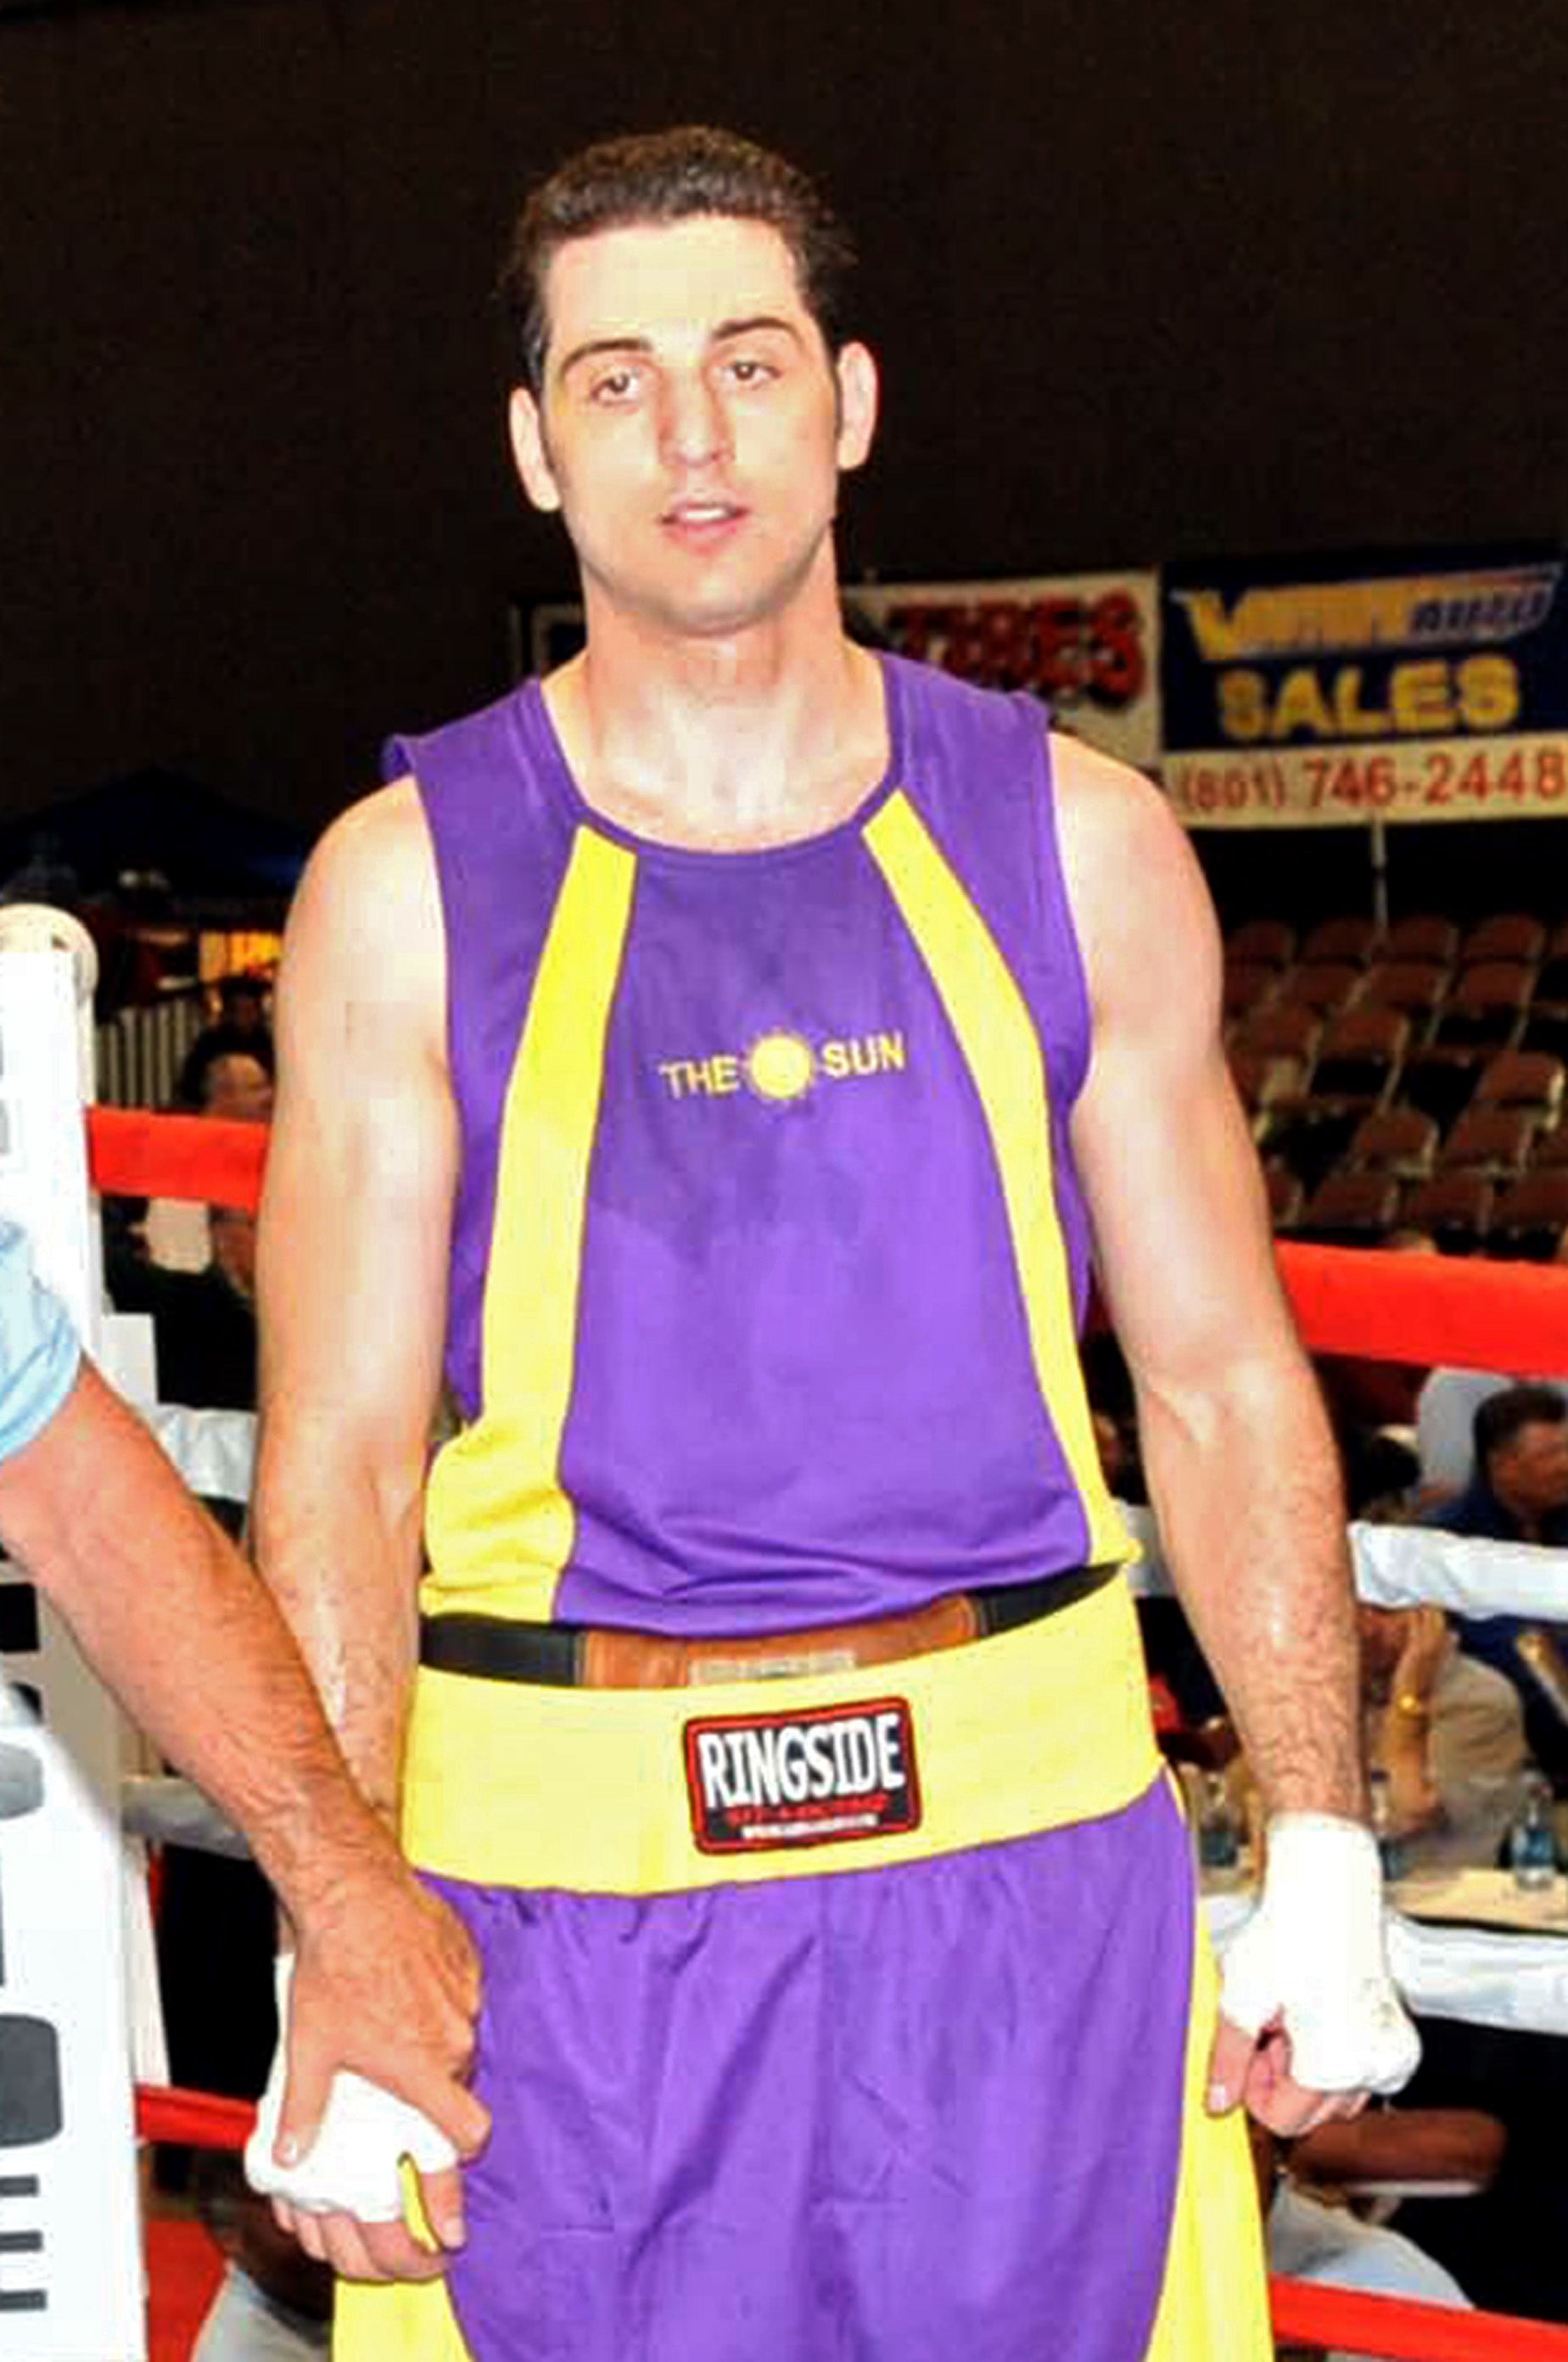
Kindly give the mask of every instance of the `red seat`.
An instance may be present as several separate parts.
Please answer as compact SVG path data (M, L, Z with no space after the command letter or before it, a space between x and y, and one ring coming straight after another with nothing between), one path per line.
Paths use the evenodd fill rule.
M1408 1044L1410 1030L1408 1019L1392 1008L1358 1009L1335 1017L1325 1030L1314 1079L1314 1097L1347 1106L1360 1105L1369 1109L1386 1101Z
M1392 961L1435 961L1447 966L1452 964L1458 949L1459 931L1453 922L1437 916L1424 915L1405 918L1392 924L1386 938L1385 954Z
M1364 917L1346 917L1321 922L1310 929L1301 945L1299 957L1306 963L1347 963L1364 965L1373 956L1380 940L1380 928L1374 919Z
M1448 987L1450 970L1438 962L1398 961L1373 966L1367 973L1360 1007L1387 1006L1401 1010L1413 1018L1429 1018L1441 1003Z
M1538 919L1525 915L1510 914L1491 917L1477 923L1463 936L1459 954L1461 964L1466 968L1482 962L1518 962L1533 966L1540 960L1546 943L1546 928Z
M1226 936L1224 948L1227 957L1244 962L1264 964L1278 969L1288 966L1296 955L1296 930L1283 922L1259 920L1242 923Z
M1562 1106L1567 1068L1562 1060L1542 1054L1514 1052L1501 1054L1484 1065L1473 1101L1476 1109L1492 1106L1536 1109L1544 1121L1554 1124Z
M1496 1186L1486 1177L1466 1173L1448 1173L1419 1185L1407 1197L1403 1210L1403 1225L1429 1232L1444 1253L1464 1255L1474 1253L1486 1238L1496 1201Z
M1521 1174L1529 1161L1531 1144L1540 1126L1540 1116L1532 1110L1518 1108L1474 1109L1460 1118L1440 1152L1438 1162L1441 1171L1462 1169L1485 1173L1495 1177L1511 1177Z
M1227 1050L1227 1062L1242 1104L1252 1121L1254 1139L1266 1130L1270 1110L1298 1101L1306 1090L1308 1067L1304 1059L1250 1049L1236 1043Z
M1270 998L1276 990L1280 971L1264 963L1233 961L1227 956L1224 966L1222 989L1222 1006L1224 1018L1229 1021L1242 1017Z
M1535 1170L1512 1184L1496 1206L1486 1243L1489 1253L1519 1259L1551 1262L1558 1256L1568 1224L1568 1166Z
M1281 988L1281 999L1288 1005L1305 1006L1323 1013L1338 1011L1348 1006L1362 988L1365 972L1361 966L1342 962L1322 962L1297 966L1287 976Z
M1295 1235L1320 1243L1343 1244L1375 1244L1397 1226L1399 1217L1400 1190L1397 1182L1386 1173L1331 1174L1313 1190L1301 1213Z
M1377 1170L1402 1179L1424 1179L1432 1172L1440 1132L1431 1118L1414 1109L1394 1109L1366 1116L1359 1124L1351 1142L1348 1160L1351 1169Z
M1318 1051L1323 1030L1322 1020L1311 1006L1287 1001L1277 1001L1250 1013L1238 1027L1233 1039L1238 1049L1272 1055L1298 1057L1308 1068Z
M1516 962L1491 962L1463 970L1440 1015L1433 1038L1439 1045L1500 1049L1515 1045L1534 985L1534 969Z

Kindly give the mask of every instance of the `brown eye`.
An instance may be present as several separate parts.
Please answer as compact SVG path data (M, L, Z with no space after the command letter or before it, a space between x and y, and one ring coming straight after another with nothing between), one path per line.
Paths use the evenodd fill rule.
M595 381L591 389L591 399L596 402L616 403L626 399L635 392L637 381L635 373L628 369L619 369L609 372Z

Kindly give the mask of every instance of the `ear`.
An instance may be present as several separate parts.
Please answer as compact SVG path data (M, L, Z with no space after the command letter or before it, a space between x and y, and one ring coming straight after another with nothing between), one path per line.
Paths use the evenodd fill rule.
M867 346L854 341L842 348L834 363L839 393L838 466L845 471L859 468L867 458L872 444L878 410L878 379L876 362Z
M516 469L529 502L538 510L548 513L558 512L562 501L547 452L538 403L527 388L519 385L511 395L508 416L511 445Z

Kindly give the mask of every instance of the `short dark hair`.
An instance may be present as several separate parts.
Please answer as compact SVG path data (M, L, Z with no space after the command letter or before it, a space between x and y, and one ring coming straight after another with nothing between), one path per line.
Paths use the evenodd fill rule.
M846 233L815 183L783 157L726 129L698 125L602 140L569 159L530 195L518 220L500 282L501 296L520 339L525 377L536 396L542 389L548 329L544 288L549 261L564 244L610 229L712 215L759 221L776 229L790 250L804 305L833 353L845 342L844 305L856 253Z
M1568 1419L1568 1398L1555 1386L1532 1383L1522 1383L1508 1386L1485 1398L1474 1412L1474 1437L1476 1463L1484 1472L1493 1453L1511 1443L1525 1426L1539 1423L1557 1426Z

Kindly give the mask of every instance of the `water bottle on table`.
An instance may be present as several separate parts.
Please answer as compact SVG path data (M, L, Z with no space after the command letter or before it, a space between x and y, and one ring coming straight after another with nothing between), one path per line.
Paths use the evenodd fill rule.
M1520 1807L1508 1834L1508 1856L1515 1884L1522 1892L1540 1892L1551 1889L1557 1871L1556 1847L1551 1813L1551 1793L1548 1783L1538 1771L1528 1771L1521 1783Z

